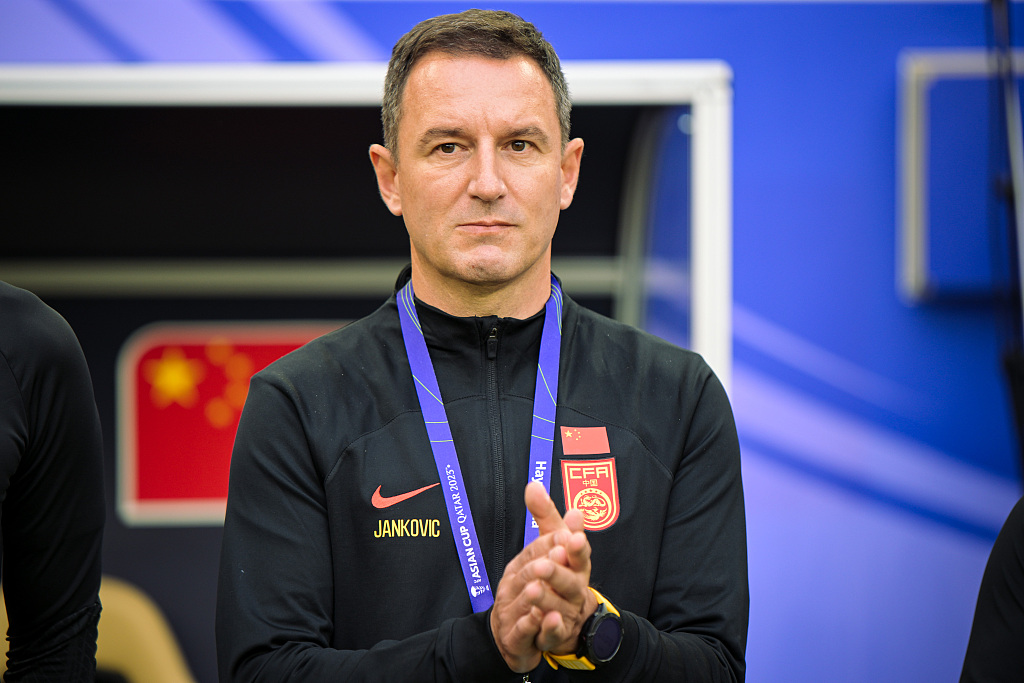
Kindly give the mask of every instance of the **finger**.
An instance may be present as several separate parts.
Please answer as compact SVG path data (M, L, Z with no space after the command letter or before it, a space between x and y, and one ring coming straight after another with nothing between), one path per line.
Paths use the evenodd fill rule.
M536 522L541 536L562 529L567 529L566 524L554 503L541 484L537 482L529 482L526 487L524 495L527 508L532 514Z
M502 612L518 617L534 609L539 609L542 615L552 612L571 615L578 611L582 600L578 591L571 588L570 570L564 567L557 566L549 560L541 559L524 570L518 581L523 583L524 587L518 595L502 600ZM576 597L575 604L564 596L563 592Z
M524 569L522 581L531 579L529 597L532 604L544 612L545 618L535 643L548 651L557 646L560 653L571 651L575 646L588 604L589 593L587 587L589 580L589 565L586 572L576 572L557 560L559 555L566 552L564 547L557 546L550 551L553 558L540 558ZM540 592L534 593L535 588Z
M566 531L560 531L553 534L554 545L548 553L547 557L558 564L568 567L572 570L585 573L589 576L590 570L591 547L585 534L581 532L571 534Z
M575 508L570 508L563 517L563 521L568 529L573 532L580 532L584 531L584 518L582 512Z
M567 566L577 572L585 573L589 581L589 576L591 569L591 559L592 549L584 532L580 531L573 534L563 546L567 557Z
M558 654L567 654L575 651L578 646L581 629L587 615L594 612L594 606L588 605L586 589L575 586L566 592L581 591L576 599L565 599L548 584L544 597L538 602L538 606L545 610L544 619L541 624L535 643L538 648ZM553 575L552 579L556 584L560 580Z
M512 628L508 631L505 642L513 645L512 649L518 652L523 652L532 647L533 642L540 631L545 613L537 607L532 607L528 612L513 622Z
M570 654L574 653L579 649L580 639L580 629L575 630L557 613L548 613L538 633L533 642L533 646L542 651L558 655Z
M555 545L555 541L551 534L547 534L537 538L520 551L506 566L505 576L520 574L525 567L538 558L542 557L546 557L551 550ZM522 583L516 587L517 591L521 589ZM568 542L568 536L563 541Z
M576 626L585 607L587 597L586 584L582 576L573 572L567 568L545 560L538 560L535 571L533 566L527 571L528 575L538 574L545 578L537 578L529 582L510 609L516 614L522 614L531 609L538 608L544 614L558 613L570 629Z
M542 585L554 574L557 565L549 558L545 556L536 559L522 567L516 577L515 581L523 586L520 592L520 594L532 599L541 597L533 592L533 584ZM537 604L535 600L531 600L531 604ZM561 567L565 570L568 571L566 567Z
M501 580L495 595L495 604L492 611L497 613L503 622L510 622L529 612L542 598L545 589L541 580L534 577L528 568L515 574L507 572Z
M569 562L568 553L564 545L556 545L548 552L548 558L555 563L564 566L569 566Z
M524 583L521 589L513 590L506 580L507 576L502 581L495 596L495 602L492 612L493 619L498 622L498 625L504 624L507 626L531 611L542 598L545 590L542 581L534 580L528 583Z
M566 615L572 615L586 599L586 593L589 580L589 574L577 572L561 564L557 564L549 561L551 569L544 577L537 577L545 593L532 603L537 605L546 611L556 609Z
M573 639L573 646L567 651L566 646L572 635L571 630L559 612L548 612L544 616L534 641L535 646L542 651L552 651L562 655L575 649L574 645L577 639Z
M494 640L503 658L512 670L520 672L531 670L539 663L539 653L534 644L544 616L544 611L533 604L544 592L540 582L536 581L525 586L524 590L510 595L505 576L499 586L490 617L490 627Z
M506 660L514 671L521 672L529 671L539 663L540 652L536 646L536 642L544 616L543 612L536 608L532 610L515 621L507 632L500 635L504 645L504 652L508 653Z

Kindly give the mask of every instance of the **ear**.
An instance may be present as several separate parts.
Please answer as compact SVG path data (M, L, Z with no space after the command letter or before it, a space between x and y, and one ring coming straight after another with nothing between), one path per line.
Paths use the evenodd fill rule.
M570 206L573 199L578 180L584 143L581 138L575 138L567 144L561 160L562 183L560 208L564 210Z
M379 144L372 144L369 149L369 156L375 172L381 198L390 211L397 216L401 216L402 212L397 169L391 151Z

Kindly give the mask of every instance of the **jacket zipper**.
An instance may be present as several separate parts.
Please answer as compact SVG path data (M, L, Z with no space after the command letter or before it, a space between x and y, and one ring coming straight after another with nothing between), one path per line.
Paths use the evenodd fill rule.
M489 423L492 446L492 462L495 479L495 515L494 522L495 544L495 567L491 579L495 586L503 573L505 564L504 542L505 538L505 518L507 513L505 507L505 489L502 440L498 392L497 363L498 329L496 319L492 324L486 343L487 369L487 394Z

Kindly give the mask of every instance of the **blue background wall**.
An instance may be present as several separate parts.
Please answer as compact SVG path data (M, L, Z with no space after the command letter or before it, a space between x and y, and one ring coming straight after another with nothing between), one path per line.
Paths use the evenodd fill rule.
M723 59L734 70L734 379L731 392L744 451L752 598L747 681L955 681L966 645L978 583L998 527L1020 492L1018 459L999 362L1006 322L992 303L983 300L907 305L896 292L898 55L906 48L977 48L987 44L988 7L980 2L596 3L527 2L501 5L537 23L565 59ZM467 7L444 2L219 2L208 0L6 0L0 4L0 62L192 62L385 59L395 39L421 18ZM185 635L186 654L198 678L213 681L212 646ZM1024 14L1012 7L1016 26Z

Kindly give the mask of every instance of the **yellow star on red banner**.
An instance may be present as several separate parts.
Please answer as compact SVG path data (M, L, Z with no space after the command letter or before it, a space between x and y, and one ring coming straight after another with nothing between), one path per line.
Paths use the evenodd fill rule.
M145 362L142 369L143 375L151 386L151 397L156 407L165 408L174 403L188 408L195 404L199 396L197 387L205 375L204 364L200 361L188 359L181 348L167 347L159 359L152 359Z

